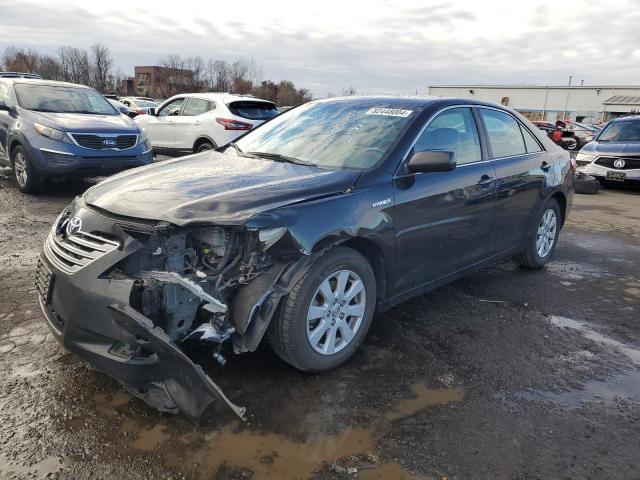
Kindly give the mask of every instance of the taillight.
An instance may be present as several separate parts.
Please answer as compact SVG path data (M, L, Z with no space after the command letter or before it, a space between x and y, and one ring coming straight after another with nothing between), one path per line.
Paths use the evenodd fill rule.
M139 114L141 114L141 115L146 113L145 109L141 108L138 108L134 110Z
M254 125L247 123L236 120L223 118L216 118L216 122L223 126L227 130L250 130Z

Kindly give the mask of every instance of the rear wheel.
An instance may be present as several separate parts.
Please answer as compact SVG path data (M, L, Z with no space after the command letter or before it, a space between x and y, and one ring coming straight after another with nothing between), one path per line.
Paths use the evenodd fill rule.
M196 150L196 153L202 152L215 149L212 143L205 141L198 145L195 150Z
M22 146L16 146L12 153L12 161L13 175L20 191L24 193L34 193L38 191L42 188L42 180L36 173L32 166L31 162Z
M535 223L535 229L534 233L528 241L525 250L514 259L521 265L530 268L538 268L544 266L550 259L556 247L561 224L561 216L559 207L557 201L551 197L547 202Z
M285 299L270 327L269 336L272 347L281 358L302 371L325 371L337 367L353 355L363 340L370 326L375 306L376 286L374 274L367 260L357 252L341 246L321 257L298 282Z

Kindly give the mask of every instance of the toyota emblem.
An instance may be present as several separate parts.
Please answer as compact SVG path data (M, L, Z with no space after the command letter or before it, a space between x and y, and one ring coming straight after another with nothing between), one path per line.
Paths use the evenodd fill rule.
M82 226L82 220L78 217L73 217L67 222L66 231L67 235L72 235L80 231Z
M613 164L614 167L618 169L622 169L625 165L625 160L623 159L616 159Z
M104 140L103 141L103 145L107 147L112 147L117 145L117 143L115 140L111 139L106 139Z

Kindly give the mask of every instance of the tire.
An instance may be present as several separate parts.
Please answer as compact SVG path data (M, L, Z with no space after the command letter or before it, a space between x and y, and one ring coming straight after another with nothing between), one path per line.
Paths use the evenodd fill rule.
M207 141L204 142L200 144L199 144L195 150L196 153L204 152L205 151L212 150L215 148L213 144Z
M362 342L371 324L376 302L376 283L373 271L367 260L357 252L347 247L337 247L318 259L294 286L279 308L269 328L269 340L273 349L281 359L302 371L311 372L327 371L336 368L352 356ZM353 286L358 292L345 304L340 304L340 283L344 285L342 291L348 293ZM338 291L338 303L334 303L331 296ZM349 315L350 311L359 315L353 316ZM358 290L358 281L363 288Z
M546 203L537 217L532 227L533 233L528 240L524 251L515 257L515 261L524 267L531 268L539 268L545 265L551 258L556 248L561 226L561 216L560 209L556 200L551 197ZM551 223L549 219L554 219L552 232L550 229Z
M578 142L576 139L572 138L567 140L566 139L565 144L567 149L573 151L578 150L579 146Z
M11 161L14 180L16 181L19 190L24 193L36 193L42 189L42 181L41 177L37 175L31 163L30 159L22 146L16 146L13 151L11 157Z

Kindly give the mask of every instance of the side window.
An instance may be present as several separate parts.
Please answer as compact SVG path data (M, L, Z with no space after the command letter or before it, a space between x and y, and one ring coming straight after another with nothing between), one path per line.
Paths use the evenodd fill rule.
M541 146L531 133L525 127L521 125L521 129L524 139L527 153L533 153L542 151Z
M421 135L415 145L415 151L438 150L453 152L457 165L481 161L482 157L478 134L474 118L470 109L466 107L461 107L447 110L441 113L432 121Z
M165 105L158 113L158 117L169 116L175 116L179 115L181 107L185 100L185 98L179 98Z
M182 116L195 116L203 114L210 110L210 102L202 99L194 98L189 98L182 112Z
M524 140L518 122L511 116L503 112L481 108L480 111L487 130L489 143L491 147L493 158L497 158L525 154L526 150Z
M2 83L0 83L0 101L3 101L5 105L11 106L13 104L10 93L9 88L6 84Z

